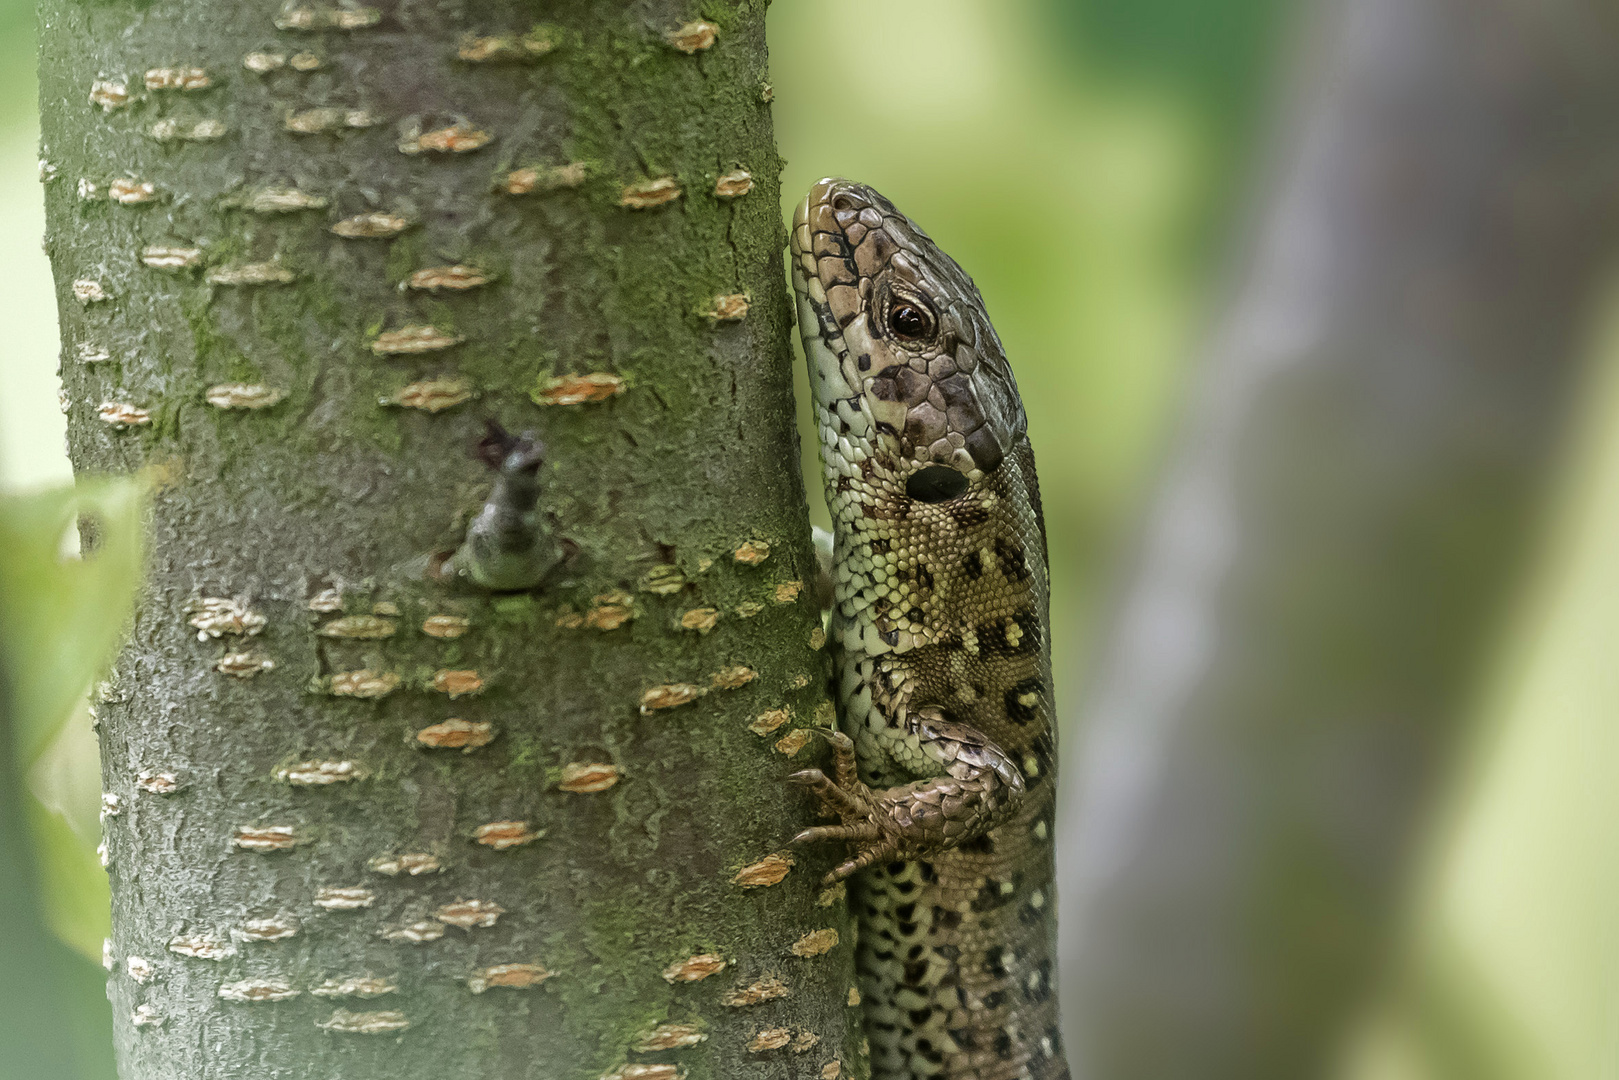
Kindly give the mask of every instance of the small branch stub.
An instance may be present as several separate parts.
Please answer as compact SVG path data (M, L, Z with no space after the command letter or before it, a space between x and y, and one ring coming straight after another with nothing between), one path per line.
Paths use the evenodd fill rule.
M484 504L468 527L465 538L447 564L449 571L479 588L494 591L530 590L543 583L565 560L567 548L552 535L548 515L541 511L539 474L546 448L529 432L514 436L492 420L476 451L486 466L496 472L496 480ZM476 672L440 672L435 675L435 688L454 695L477 692L483 685Z

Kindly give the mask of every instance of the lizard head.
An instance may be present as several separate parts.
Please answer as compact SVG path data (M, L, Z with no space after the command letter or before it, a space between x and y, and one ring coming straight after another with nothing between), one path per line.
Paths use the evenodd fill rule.
M928 503L953 498L996 470L1025 432L1025 419L1011 370L972 279L906 216L872 188L836 177L817 182L795 211L791 240L791 268L824 452L845 440L906 485L907 495Z

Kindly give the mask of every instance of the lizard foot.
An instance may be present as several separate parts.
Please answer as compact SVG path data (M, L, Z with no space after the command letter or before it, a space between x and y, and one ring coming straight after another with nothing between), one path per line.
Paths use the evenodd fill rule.
M997 825L1020 800L1024 790L1023 776L1008 755L974 728L946 720L937 708L916 709L908 719L907 729L918 735L921 747L945 774L875 791L857 778L853 742L841 732L823 732L833 750L833 778L818 769L801 770L787 779L812 790L824 807L839 816L841 824L808 828L793 838L795 844L838 839L852 844L853 854L825 877L826 885L845 879L860 869L889 858L914 859L956 846Z

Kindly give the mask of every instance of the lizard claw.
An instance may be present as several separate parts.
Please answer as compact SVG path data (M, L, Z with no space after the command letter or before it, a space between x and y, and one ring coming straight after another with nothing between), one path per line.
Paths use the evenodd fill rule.
M835 839L851 844L851 856L834 870L828 880L840 880L875 862L895 857L912 858L954 847L990 828L1016 805L1025 791L1022 774L1002 750L973 728L947 720L939 710L929 708L913 713L910 727L923 738L924 748L943 768L943 774L874 792L857 774L853 740L842 731L818 729L832 747L832 775L816 767L792 773L788 782L811 789L823 808L837 815L841 824L804 829L792 840L795 845Z

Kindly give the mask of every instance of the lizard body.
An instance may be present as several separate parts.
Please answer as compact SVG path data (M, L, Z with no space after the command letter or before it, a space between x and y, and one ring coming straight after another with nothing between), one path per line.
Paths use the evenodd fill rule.
M833 734L834 776L811 769L793 776L840 816L841 824L807 829L799 840L845 840L852 854L831 876L852 878L851 903L859 921L858 967L874 1080L1062 1080L1068 1076L1057 1025L1053 847L1055 738L1049 658L1047 560L1038 489L1021 400L1002 348L971 279L911 221L869 187L829 178L816 184L796 211L791 237L791 267L812 387L826 490L834 524L832 627L837 646L841 734Z

